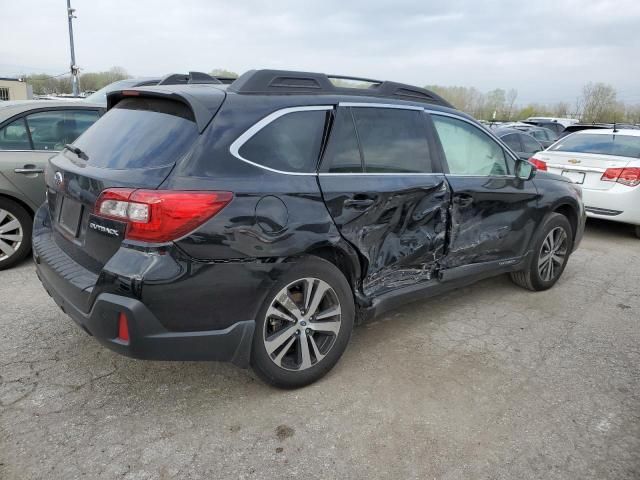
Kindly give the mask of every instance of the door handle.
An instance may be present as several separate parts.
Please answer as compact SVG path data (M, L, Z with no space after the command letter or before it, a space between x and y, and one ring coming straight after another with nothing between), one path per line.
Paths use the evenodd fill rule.
M43 173L44 169L43 168L39 168L34 165L32 165L28 164L23 166L25 167L21 168L16 168L15 167L14 172L20 174L32 174Z
M455 198L455 203L457 204L461 207L468 207L472 205L474 201L474 200L473 196L469 195L464 195L464 194Z
M356 194L353 198L345 200L344 205L346 208L361 209L359 210L365 209L373 205L377 197L364 194Z

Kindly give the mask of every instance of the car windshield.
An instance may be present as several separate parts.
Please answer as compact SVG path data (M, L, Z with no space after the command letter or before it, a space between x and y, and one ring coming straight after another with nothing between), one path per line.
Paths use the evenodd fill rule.
M125 88L134 87L140 82L136 80L124 80L116 81L102 88L90 95L85 98L84 101L97 104L102 104L106 106L107 102L107 94L113 91L116 91Z
M565 137L550 149L552 151L598 154L620 156L634 158L640 158L640 136L636 136L615 134L574 134L569 136Z

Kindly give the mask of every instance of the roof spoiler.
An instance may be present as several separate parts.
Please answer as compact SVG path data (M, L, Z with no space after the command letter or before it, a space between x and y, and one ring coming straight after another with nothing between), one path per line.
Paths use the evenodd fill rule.
M195 122L198 128L199 133L202 133L218 111L227 94L221 89L202 87L184 87L179 84L164 84L167 85L176 85L168 88L161 85L134 88L111 92L107 96L107 110L111 109L119 102L125 98L160 98L179 102L185 104L193 113Z
M450 108L454 108L451 104L435 93L429 90L415 86L394 82L339 75L329 75L322 73L275 70L264 69L266 70L251 70L243 74L229 86L229 90L241 94L328 94L374 96L434 104ZM339 80L369 84L360 88L354 88L340 85ZM339 81L334 83L331 79Z

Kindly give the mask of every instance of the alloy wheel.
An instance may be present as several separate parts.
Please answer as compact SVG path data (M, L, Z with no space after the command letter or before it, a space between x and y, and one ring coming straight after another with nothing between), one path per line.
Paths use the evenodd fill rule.
M23 241L23 231L22 226L17 218L13 214L6 210L0 208L0 261L6 260L16 253Z
M341 326L341 306L335 290L325 281L315 278L304 278L295 281L280 290L272 301L266 313L263 340L267 354L276 365L286 370L299 371L309 369L324 359L334 345Z
M566 230L562 227L556 227L549 232L542 244L538 262L538 272L542 280L548 282L553 280L559 275L566 260L568 252L568 240Z

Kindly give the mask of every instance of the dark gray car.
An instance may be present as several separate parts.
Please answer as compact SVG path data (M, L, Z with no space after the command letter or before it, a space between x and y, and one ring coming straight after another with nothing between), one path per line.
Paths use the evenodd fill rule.
M494 130L495 135L497 136L505 143L523 160L527 160L533 156L537 152L544 150L543 145L530 135L514 128L503 127Z
M529 126L515 125L511 128L514 128L533 137L545 148L547 148L551 145L558 139L558 135L553 131L545 127Z
M43 172L48 159L64 148L65 144L71 143L100 117L104 110L100 105L76 101L17 101L15 102L0 102L0 270L10 267L28 254L31 247L31 228L33 213L45 201L45 186Z

